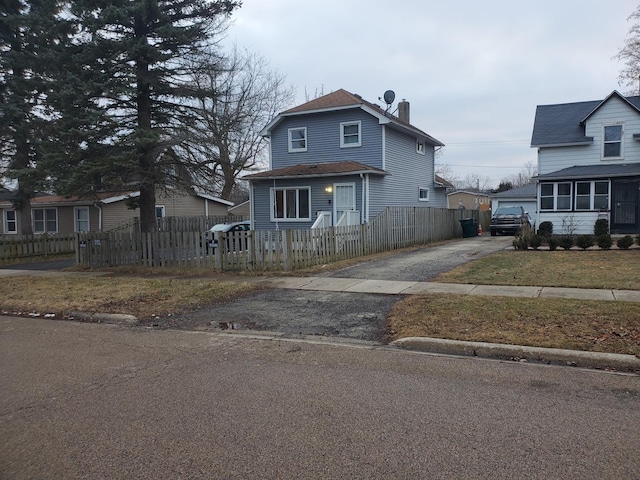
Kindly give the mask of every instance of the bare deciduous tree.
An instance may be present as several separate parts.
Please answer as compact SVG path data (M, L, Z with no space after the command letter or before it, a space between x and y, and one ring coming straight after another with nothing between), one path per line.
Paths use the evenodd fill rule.
M638 91L640 75L640 5L626 20L634 22L629 30L625 40L625 44L614 58L623 62L625 66L619 71L618 81L620 85L628 86L631 89L626 93L638 95Z
M505 177L501 179L501 183L506 184L508 183L512 185L512 188L517 188L531 183L532 179L537 173L537 164L533 161L528 161L518 173Z
M255 169L265 157L266 142L258 133L277 114L292 103L295 89L286 85L284 75L270 69L267 61L257 53L241 52L235 47L230 56L211 68L200 71L192 78L198 90L206 93L198 99L199 105L194 109L196 119L183 146L184 151L191 157L199 158L213 174L213 183L206 181L199 186L226 199L230 199L240 174Z

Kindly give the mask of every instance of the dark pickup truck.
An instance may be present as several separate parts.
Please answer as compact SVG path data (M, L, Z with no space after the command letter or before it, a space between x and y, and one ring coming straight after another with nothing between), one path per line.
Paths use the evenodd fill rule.
M492 215L490 227L491 236L495 236L499 233L503 233L515 235L519 233L524 226L531 226L530 220L527 212L520 206L500 206Z

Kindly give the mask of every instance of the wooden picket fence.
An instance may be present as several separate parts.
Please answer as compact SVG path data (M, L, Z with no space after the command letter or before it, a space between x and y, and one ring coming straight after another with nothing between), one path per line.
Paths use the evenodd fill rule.
M223 271L264 270L281 270L288 271L396 249L459 237L462 231L460 221L465 213L458 210L427 208L388 207L382 214L366 224L349 226L292 230L258 230L220 234L218 249L209 248L205 225L185 220L171 220L157 232L150 233L130 232L112 232L77 234L76 262L92 268L128 265L140 265L154 267L203 267ZM481 213L480 223L488 223L488 214Z
M76 240L75 235L45 234L39 234L37 235L4 235L0 236L0 262L7 262L18 261L26 258L39 257L46 259L53 255L72 254L75 252Z

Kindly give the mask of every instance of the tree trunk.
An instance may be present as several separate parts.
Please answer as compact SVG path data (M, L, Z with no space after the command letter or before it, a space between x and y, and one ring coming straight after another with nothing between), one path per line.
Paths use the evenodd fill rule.
M20 207L16 211L19 218L20 232L21 235L32 235L33 231L31 209L31 203L30 196L28 195L19 199L20 203Z
M139 165L141 177L139 183L140 195L139 199L140 217L140 225L142 233L149 233L157 230L157 222L155 210L155 186L156 179L154 145L152 127L152 111L151 92L149 74L149 61L143 56L137 60L136 68L137 102L137 124ZM147 28L145 18L152 15L150 5L143 16L137 18L135 24L135 36L143 42L147 42Z

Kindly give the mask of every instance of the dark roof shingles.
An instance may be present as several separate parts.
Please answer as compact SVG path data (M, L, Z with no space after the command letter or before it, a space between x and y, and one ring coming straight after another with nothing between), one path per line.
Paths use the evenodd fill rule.
M537 105L531 142L532 147L580 143L592 141L592 137L586 137L584 125L580 123L604 101L598 100L573 103L546 105ZM624 98L636 108L640 107L640 96Z
M340 162L335 162L311 164L300 164L248 175L242 178L251 179L259 179L283 177L304 177L338 175L362 173L371 173L383 175L388 174L383 170L379 169L353 161L344 161Z

